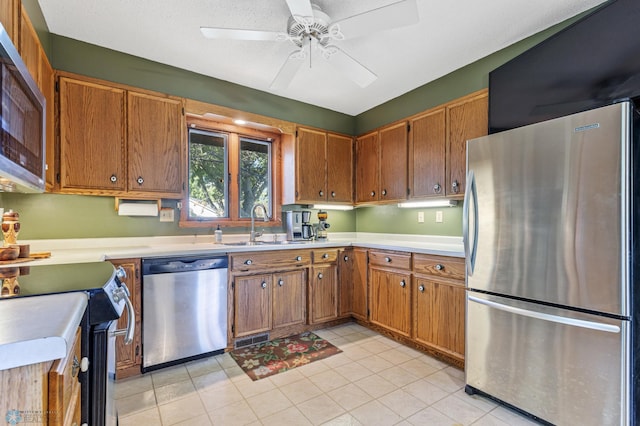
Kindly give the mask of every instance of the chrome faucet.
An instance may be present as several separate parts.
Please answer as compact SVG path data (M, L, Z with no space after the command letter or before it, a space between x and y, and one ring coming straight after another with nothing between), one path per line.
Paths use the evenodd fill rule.
M264 222L268 222L269 218L266 207L260 203L256 203L253 207L251 213L251 224L250 241L251 243L255 242L256 238L261 236L263 232L255 232L255 217L257 208L261 208L263 212Z

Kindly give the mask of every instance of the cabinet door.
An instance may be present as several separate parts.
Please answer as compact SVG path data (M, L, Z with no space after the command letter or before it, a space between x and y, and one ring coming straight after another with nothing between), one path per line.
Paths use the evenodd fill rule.
M409 337L411 330L411 297L410 274L377 269L372 267L369 272L371 281L370 284L371 295L370 300L370 318L371 322L379 325L405 336Z
M443 107L412 119L410 123L409 174L410 190L410 198L441 197L445 195L445 158L446 136L446 111Z
M466 140L488 135L488 96L486 91L479 95L464 99L447 107L447 116L448 128L446 161L446 194L450 196L463 195L465 191L466 173Z
M53 190L55 183L55 174L57 169L55 157L56 150L55 139L55 110L54 106L55 98L55 81L54 72L43 50L41 50L40 71L40 79L39 86L46 100L46 128L45 132L46 136L46 189L49 191Z
M423 277L417 277L416 281L415 324L415 339L420 343L431 346L463 359L465 348L464 334L465 312L465 290L463 284L454 284L439 282Z
M360 137L356 139L356 203L365 203L379 200L378 188L379 186L379 154L378 133L374 132Z
M338 316L346 316L352 314L352 309L353 289L354 285L353 280L353 271L354 263L353 256L354 248L347 248L347 249L340 251L338 257L338 283L339 293Z
M314 324L329 321L337 318L338 312L338 308L337 269L337 265L331 264L329 265L315 266L311 268L311 276L309 282L309 323Z
M367 264L368 254L367 250L356 248L353 252L352 280L353 284L352 299L352 312L353 316L364 321L368 320L369 305L368 300L368 293Z
M403 122L398 124L381 129L379 133L380 161L379 159L380 171L380 195L379 199L382 201L395 201L407 199L407 180L408 176L407 171L407 153L408 149L407 136L407 123Z
M19 38L20 40L18 50L22 59L34 80L35 82L39 82L40 54L40 50L41 48L38 36L23 6L21 7L20 17Z
M274 274L272 296L273 322L273 328L284 327L299 324L304 324L306 319L306 274L304 270L292 271Z
M62 193L65 189L93 189L109 191L123 191L125 187L125 95L124 90L87 82L61 77L59 81L60 169L60 183Z
M181 141L183 130L182 101L177 99L160 97L136 92L128 92L127 98L128 136L128 191L135 192L165 194L169 196L180 196L182 192L182 182Z
M327 201L327 196L326 176L327 174L326 145L327 140L326 133L308 129L299 128L297 131L296 179L296 200L310 202Z
M272 275L253 275L249 276L235 277L234 327L234 337L239 337L269 331L272 327L272 300L271 296L272 282Z
M353 142L352 138L329 133L327 136L327 200L333 202L340 202L353 203Z
M19 18L20 0L2 0L0 3L0 22L16 47L19 45L19 37L18 33L19 23L18 25Z
M140 263L140 259L119 259L110 261L116 268L120 266L125 270L127 277L124 281L128 288L130 293L130 299L134 307L135 319L135 330L133 342L128 345L124 345L124 336L116 336L116 372L117 378L122 378L140 374L141 356L141 294ZM117 329L126 329L128 320L128 314L126 308L117 323Z

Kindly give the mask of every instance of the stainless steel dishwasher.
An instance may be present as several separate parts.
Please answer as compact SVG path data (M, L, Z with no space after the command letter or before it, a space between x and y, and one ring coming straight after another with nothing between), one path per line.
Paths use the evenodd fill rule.
M152 258L142 260L143 278L142 306L143 372L160 368L188 360L219 353L227 346L227 279L228 257L186 257Z

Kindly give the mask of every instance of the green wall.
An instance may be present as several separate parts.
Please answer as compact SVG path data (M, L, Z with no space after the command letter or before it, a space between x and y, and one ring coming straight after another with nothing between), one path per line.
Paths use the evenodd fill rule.
M357 135L488 86L488 72L577 19L572 19L462 68L355 117L350 116L158 63L49 33L36 0L23 0L45 49L54 68L120 83L194 99L236 109L339 132ZM214 231L207 228L195 230L179 228L177 223L162 223L156 218L118 216L114 209L114 198L49 194L0 194L0 206L20 212L22 227L20 239L76 238L207 234ZM349 212L330 211L331 232L367 232L444 235L461 235L461 207L435 209L400 209L394 206L361 207ZM443 223L435 223L436 210L443 210ZM425 211L425 223L417 223L417 211ZM233 228L224 232L246 232L248 228ZM174 207L176 201L165 201L165 206Z

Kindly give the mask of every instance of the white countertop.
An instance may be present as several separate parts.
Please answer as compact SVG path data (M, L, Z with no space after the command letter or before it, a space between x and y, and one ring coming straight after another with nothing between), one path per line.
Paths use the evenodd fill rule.
M0 370L2 370L64 358L74 341L76 332L86 308L88 298L86 293L82 292L68 293L0 300Z
M230 234L224 235L222 244L215 244L213 235L153 237L73 239L20 241L31 246L31 251L51 251L52 255L49 259L36 260L20 264L33 266L51 264L93 262L109 259L156 257L182 255L216 255L241 252L256 251L298 249L351 246L458 257L465 257L461 237L367 233L366 233L330 233L328 240L288 244L270 244L239 246L227 244L248 240L248 235ZM267 242L273 242L274 234L266 234L260 240ZM284 239L283 234L277 234L279 242Z

